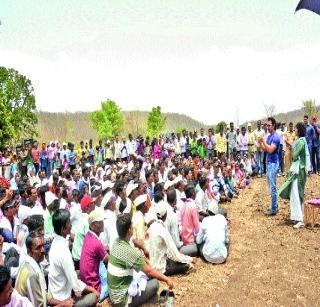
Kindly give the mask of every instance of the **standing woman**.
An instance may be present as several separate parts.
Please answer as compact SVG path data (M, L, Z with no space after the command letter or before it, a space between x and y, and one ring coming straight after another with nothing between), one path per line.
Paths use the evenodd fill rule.
M292 161L289 173L286 180L279 190L279 196L285 199L290 199L290 219L295 223L293 227L296 229L304 227L303 217L304 205L304 194L307 175L311 168L310 160L310 156L305 136L306 134L306 129L303 123L297 123L295 130L296 135L298 139L292 144Z

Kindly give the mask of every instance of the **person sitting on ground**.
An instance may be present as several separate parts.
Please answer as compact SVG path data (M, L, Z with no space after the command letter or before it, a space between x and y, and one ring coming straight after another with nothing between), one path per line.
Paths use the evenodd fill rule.
M129 244L130 239L133 233L131 218L130 214L120 214L117 219L117 229L119 237L114 244L109 257L108 268L108 284L111 303L115 306L139 306L147 302L156 295L159 287L159 284L157 280L165 282L171 288L173 288L173 280L154 269L148 264L137 250ZM141 271L153 279L148 280L143 290L141 289L140 295L131 296L128 292L130 286L133 281L133 277L134 271L139 272Z
M183 247L183 243L180 238L179 225L178 217L175 213L177 201L177 194L175 189L174 188L170 188L167 192L167 200L166 204L167 210L167 217L165 221L165 224L176 246L180 251L181 253L186 254L179 249Z
M197 206L198 212L199 210L200 222L204 217L208 216L208 211L207 213L208 207L210 202L215 202L217 205L218 201L218 200L214 198L210 200L208 195L209 181L205 176L201 176L199 179L199 184L200 188L196 196L195 202Z
M78 223L76 227L74 227L72 231L74 231L74 241L72 247L72 256L75 263L75 267L77 271L79 269L80 259L84 238L87 233L89 230L88 218L90 213L94 210L95 206L94 201L92 197L85 195L81 200L81 207L82 213L79 218L80 222Z
M104 214L103 209L99 207L95 207L95 208L89 215L88 221L89 225L89 230L84 238L80 260L80 279L85 283L93 288L100 293L99 302L103 301L108 295L108 291L106 277L107 272L106 268L108 261L108 257L107 250L99 239L99 235L103 232L104 226Z
M149 249L150 261L151 266L168 276L185 273L187 271L192 267L192 263L194 263L195 259L189 256L180 253L175 244L169 232L164 223L167 217L167 210L165 202L161 200L156 206L156 210L158 219L156 222L155 220L149 221L150 226L148 230L148 238L149 236L148 245Z
M93 288L87 285L78 279L70 251L68 247L68 242L66 238L70 234L71 228L70 213L65 209L58 209L53 215L52 221L56 235L51 245L49 253L49 261L50 263L48 279L49 283L49 291L52 295L54 299L62 301L72 298L75 302L75 306L95 306L101 294Z
M184 247L188 248L188 252L185 251L182 253L186 253L191 256L197 256L197 247L195 243L195 237L198 232L200 228L199 215L195 201L196 195L194 186L192 184L188 184L185 189L185 194L187 199L185 201L181 210L181 236Z
M27 298L20 295L12 286L12 282L9 269L4 266L0 265L0 306L5 307L11 307L15 306L22 307L32 307L34 306Z
M147 196L148 195L145 194L138 196L135 201L136 211L133 215L132 217L133 237L133 238L141 244L144 244L145 239L146 225L145 220L145 216L149 210L146 204L147 200Z
M57 300L52 299L52 298L47 291L47 287L44 274L40 264L44 259L45 255L44 243L44 239L43 234L35 232L31 232L27 238L26 243L28 254L24 258L22 265L20 267L16 281L15 286L16 289L19 294L28 298L32 302L33 306L72 306L73 304L72 298L62 302Z
M201 224L200 230L197 235L196 241L199 246L200 244L200 253L206 261L211 263L218 264L225 262L228 254L229 240L228 235L227 220L223 215L218 213L218 207L211 203L208 208L209 216L204 218Z
M104 231L100 234L100 238L104 245L109 248L109 252L110 251L112 247L114 242L118 237L116 226L117 215L116 214L116 204L115 197L112 191L109 191L104 197L101 204L104 210Z

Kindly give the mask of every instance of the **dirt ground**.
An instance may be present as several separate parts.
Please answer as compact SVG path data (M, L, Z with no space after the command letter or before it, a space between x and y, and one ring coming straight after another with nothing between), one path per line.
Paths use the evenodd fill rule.
M195 270L188 275L174 277L176 301L176 306L294 306L320 306L319 288L320 282L319 263L320 265L319 244L320 227L295 230L289 222L289 203L280 200L280 213L276 216L270 217L264 216L264 211L269 207L270 197L266 184L266 178L259 178L254 180L250 188L243 190L239 198L224 206L227 210L231 223L229 229L231 243L229 256L226 263L221 265L213 265L205 263L199 258L196 264ZM314 175L308 179L306 190L306 200L316 197L320 197L320 176ZM278 184L284 181L281 177Z

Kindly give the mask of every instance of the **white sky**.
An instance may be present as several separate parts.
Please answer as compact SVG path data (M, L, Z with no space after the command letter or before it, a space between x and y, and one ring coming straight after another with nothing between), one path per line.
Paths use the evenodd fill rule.
M304 99L320 100L320 17L308 11L293 13L298 0L285 0L268 2L243 0L240 5L238 1L227 1L220 5L221 1L174 1L170 2L154 1L95 1L18 1L0 0L0 65L14 68L29 78L34 85L38 109L45 111L92 111L99 108L100 102L108 98L117 102L123 110L151 110L152 106L160 105L163 111L183 113L209 124L222 120L235 120L238 109L240 122L258 118L264 115L264 104L275 104L277 111L281 112L300 108Z

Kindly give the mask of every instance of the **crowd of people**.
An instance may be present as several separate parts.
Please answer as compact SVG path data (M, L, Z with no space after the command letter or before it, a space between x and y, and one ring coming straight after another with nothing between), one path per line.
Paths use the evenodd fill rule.
M319 138L320 126L314 117L310 124L305 116L304 124L277 124L272 117L264 124L258 121L255 129L249 124L238 129L233 122L216 134L212 129L164 135L152 139L139 136L134 140L130 133L127 140L118 136L94 146L92 140L78 144L53 142L39 144L35 141L17 151L7 148L0 151L0 306L94 306L108 297L113 306L140 306L158 293L159 281L166 283L171 290L174 286L171 275L188 273L196 264L197 257L201 257L209 264L220 264L225 262L229 253L228 217L226 207L221 203L229 203L251 184L253 177L267 176L271 192L272 200L268 215L278 214L276 182L277 176L288 174L285 186L279 192L281 197L288 198L293 202L291 219L295 221L296 228L303 226L303 200L308 161L313 161L309 171L320 174L319 155Z

